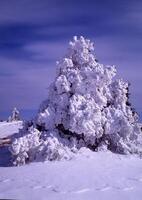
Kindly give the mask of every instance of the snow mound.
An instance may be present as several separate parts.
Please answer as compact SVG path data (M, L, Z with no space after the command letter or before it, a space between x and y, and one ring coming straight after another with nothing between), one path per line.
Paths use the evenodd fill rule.
M136 113L132 108L129 102L129 84L121 79L116 79L116 70L114 66L105 66L97 61L94 51L94 44L89 40L81 36L80 38L74 37L73 41L69 42L69 47L66 56L57 63L57 72L55 80L50 86L48 90L48 99L41 104L37 118L34 123L34 129L27 131L24 136L15 140L11 147L11 151L17 164L35 160L39 158L51 160L57 160L71 157L82 147L88 148L94 151L105 149L108 149L114 152L123 154L134 153L141 153L142 140L141 125L138 121L138 117Z

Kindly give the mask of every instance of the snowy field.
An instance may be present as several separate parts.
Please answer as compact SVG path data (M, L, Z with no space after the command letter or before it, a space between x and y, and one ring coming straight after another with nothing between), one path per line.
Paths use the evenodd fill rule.
M22 129L22 126L23 122L21 121L17 121L13 122L0 122L0 138L8 137L18 132L21 127Z
M104 152L94 153L88 150L82 149L82 152L73 159L69 161L61 161L38 163L34 163L20 167L0 167L0 199L21 199L48 200L65 200L63 199L72 200L118 200L122 199L133 200L142 200L142 160L136 157L132 156L126 156L114 154L110 152ZM5 130L6 136L9 132L11 133L16 130L16 126L13 122L13 124L5 126L1 124L0 129L1 132L4 132L4 127L8 127ZM17 131L20 125L17 124ZM1 155L0 156L7 157L7 155Z
M78 200L118 200L122 199L133 200L141 200L142 196L142 161L135 157L128 157L115 155L109 152L95 153L88 152L83 157L79 156L75 159L70 161L61 161L41 163L32 163L32 164L20 167L10 167L4 168L3 166L0 170L0 198L2 199L6 198L17 199L52 200L50 199L61 200L67 199Z

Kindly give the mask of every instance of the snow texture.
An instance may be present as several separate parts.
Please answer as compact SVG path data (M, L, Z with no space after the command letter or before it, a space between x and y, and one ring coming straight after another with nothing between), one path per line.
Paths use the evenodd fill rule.
M18 130L23 128L23 122L21 121L16 121L14 122L0 122L0 139L10 137L15 134L19 132L20 131Z
M142 194L142 164L141 159L134 156L126 156L122 155L114 154L110 152L93 152L88 150L88 152L86 148L80 150L80 154L77 158L70 161L54 162L34 163L20 167L11 167L1 168L0 179L0 199L11 199L30 200L32 199L37 200L41 199L42 200L65 200L63 199L72 200L118 200L122 199L135 200L141 200Z
M69 43L69 47L66 56L57 63L57 72L55 80L50 86L48 90L48 98L41 104L38 115L34 123L34 127L29 129L21 138L15 139L10 148L15 160L14 164L19 165L30 161L39 160L51 160L70 159L82 147L88 148L94 151L97 151L107 149L113 152L125 154L132 153L137 153L141 155L142 149L142 140L141 125L138 121L138 116L129 103L129 84L121 79L116 79L116 68L113 66L105 66L97 61L94 51L94 44L89 40L82 37L77 38L76 35L73 40Z

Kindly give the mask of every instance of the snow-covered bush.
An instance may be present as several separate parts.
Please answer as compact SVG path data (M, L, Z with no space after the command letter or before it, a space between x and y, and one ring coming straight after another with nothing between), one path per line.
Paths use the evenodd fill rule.
M73 41L69 43L69 47L66 56L57 63L57 72L55 80L50 86L48 90L48 99L41 104L37 118L35 123L38 130L40 130L39 139L39 143L36 143L39 148L36 148L37 153L44 154L45 158L51 160L57 160L68 155L68 151L72 151L72 149L80 149L81 147L85 147L95 151L99 150L104 146L111 151L121 153L138 153L141 149L142 138L141 128L141 124L139 124L137 115L131 107L128 97L129 97L129 84L120 79L115 79L116 71L115 66L105 66L99 63L98 62L94 53L94 44L88 39L74 37ZM30 150L25 149L28 155L31 151L35 152L35 147L30 146L30 141L32 136L28 137L28 134L24 136L27 141L26 144ZM24 154L20 151L15 153L17 157ZM53 137L52 133L59 133L57 134ZM42 136L46 133L46 137ZM30 135L33 135L32 131Z
M58 132L59 131L54 131L49 133L51 134L45 133L47 132L41 134L39 131L32 126L28 130L26 134L21 137L15 139L12 144L9 150L10 150L13 156L13 165L19 166L32 161L40 161L51 160L49 161L56 160L62 160L64 159L69 160L73 155L76 151L76 149L73 143L73 141L69 143L69 142L59 137Z
M10 117L9 115L8 122L16 121L19 121L20 119L20 113L17 109L16 107L15 107L12 112L12 115Z
M11 151L14 156L16 156L13 162L14 165L18 165L25 164L25 163L35 159L36 152L37 148L40 144L40 139L39 141L40 133L40 132L32 127L31 127L23 137L17 138L13 141L12 146L10 148Z

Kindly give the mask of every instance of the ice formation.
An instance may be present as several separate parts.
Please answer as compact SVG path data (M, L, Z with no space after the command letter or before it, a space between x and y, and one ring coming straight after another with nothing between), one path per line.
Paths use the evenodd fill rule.
M41 104L38 115L34 123L34 128L26 132L21 138L15 139L12 144L11 149L16 164L22 164L29 161L37 160L53 160L68 159L72 157L81 147L85 147L95 151L105 148L117 153L140 153L142 140L141 125L138 121L138 116L132 108L129 102L129 84L120 79L115 79L116 71L115 66L105 66L97 61L94 51L94 44L89 40L81 36L80 38L74 37L70 43L66 56L57 63L57 72L55 80L50 86L48 90L48 99Z

